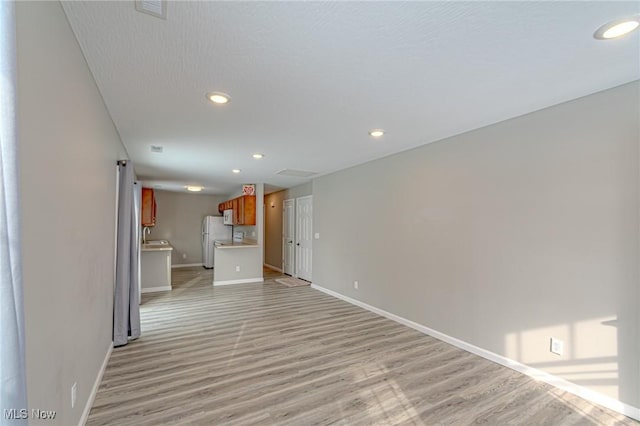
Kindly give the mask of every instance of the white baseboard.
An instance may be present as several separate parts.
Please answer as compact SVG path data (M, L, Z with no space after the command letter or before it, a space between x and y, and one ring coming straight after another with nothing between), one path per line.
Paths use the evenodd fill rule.
M476 346L427 327L412 321L328 289L315 284L310 284L312 288L397 322L469 352L514 370L563 390L637 420L640 420L640 409L615 399L548 373L528 366L519 362Z
M113 349L113 345L111 342L107 351L101 367L99 371L90 394L86 404L79 422L79 426L84 426L87 421L98 390L103 376L107 366L109 359Z
M173 287L169 286L163 286L161 287L157 287L143 288L141 289L141 293L148 293L166 291L171 291Z
M171 265L172 270L174 268L195 267L198 266L202 267L204 265L201 263L193 263L191 264L175 264Z
M264 279L262 278L251 278L247 279L229 280L217 281L213 281L213 286L231 285L235 284L254 283L259 283L264 281Z
M274 270L278 272L283 273L283 271L282 269L272 265L268 264L265 263L264 266L270 269Z

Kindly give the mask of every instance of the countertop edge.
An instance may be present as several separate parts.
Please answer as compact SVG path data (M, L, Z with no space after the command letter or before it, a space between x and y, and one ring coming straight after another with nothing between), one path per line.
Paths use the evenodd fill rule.
M159 247L147 248L141 247L141 251L144 252L148 252L167 251L172 251L173 249L173 247L169 246L161 246Z
M227 240L218 242L222 245L215 244L215 249L227 249L250 248L254 248L261 246L256 242L250 241L252 242L243 241L241 242Z

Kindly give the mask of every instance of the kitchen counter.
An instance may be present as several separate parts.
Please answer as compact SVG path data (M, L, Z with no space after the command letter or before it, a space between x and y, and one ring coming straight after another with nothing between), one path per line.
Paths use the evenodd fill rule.
M232 241L234 240L224 240L220 241L215 241L215 248L220 249L245 248L254 247L259 247L256 241L252 240Z
M237 241L227 240L225 241L217 241L215 245L213 284L214 286L234 284L253 283L263 281L262 259L262 246L253 240L247 240Z
M149 241L141 245L141 251L172 251L173 247L169 243L167 240L157 240L153 241Z
M172 289L171 284L171 256L173 248L167 240L157 240L155 241L147 241L147 243L141 245L140 273L141 279L141 292L144 293L162 291L169 291Z

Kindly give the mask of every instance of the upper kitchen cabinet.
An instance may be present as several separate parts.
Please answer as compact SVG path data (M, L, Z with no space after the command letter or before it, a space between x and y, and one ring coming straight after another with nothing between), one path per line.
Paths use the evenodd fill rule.
M237 210L234 209L234 215L236 218L236 224L241 225L256 225L256 195L245 195L237 198ZM236 211L238 212L236 217Z
M233 225L256 225L256 199L255 195L245 195L219 204L218 208L220 212L231 209L233 210Z
M234 217L233 221L234 225L239 224L240 224L239 219L239 207L238 198L231 200L231 208L233 211L233 217Z
M228 210L233 209L233 200L228 200L224 202L223 202L218 205L218 209L220 213L223 213L224 210Z
M155 226L156 220L156 203L155 199L154 190L150 188L142 188L142 197L141 218L142 226Z

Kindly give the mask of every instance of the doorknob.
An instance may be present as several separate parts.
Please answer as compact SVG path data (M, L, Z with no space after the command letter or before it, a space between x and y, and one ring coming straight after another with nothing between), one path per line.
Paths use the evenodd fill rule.
M293 241L288 241L289 244L293 243Z
M298 246L300 246L300 243L295 244Z

